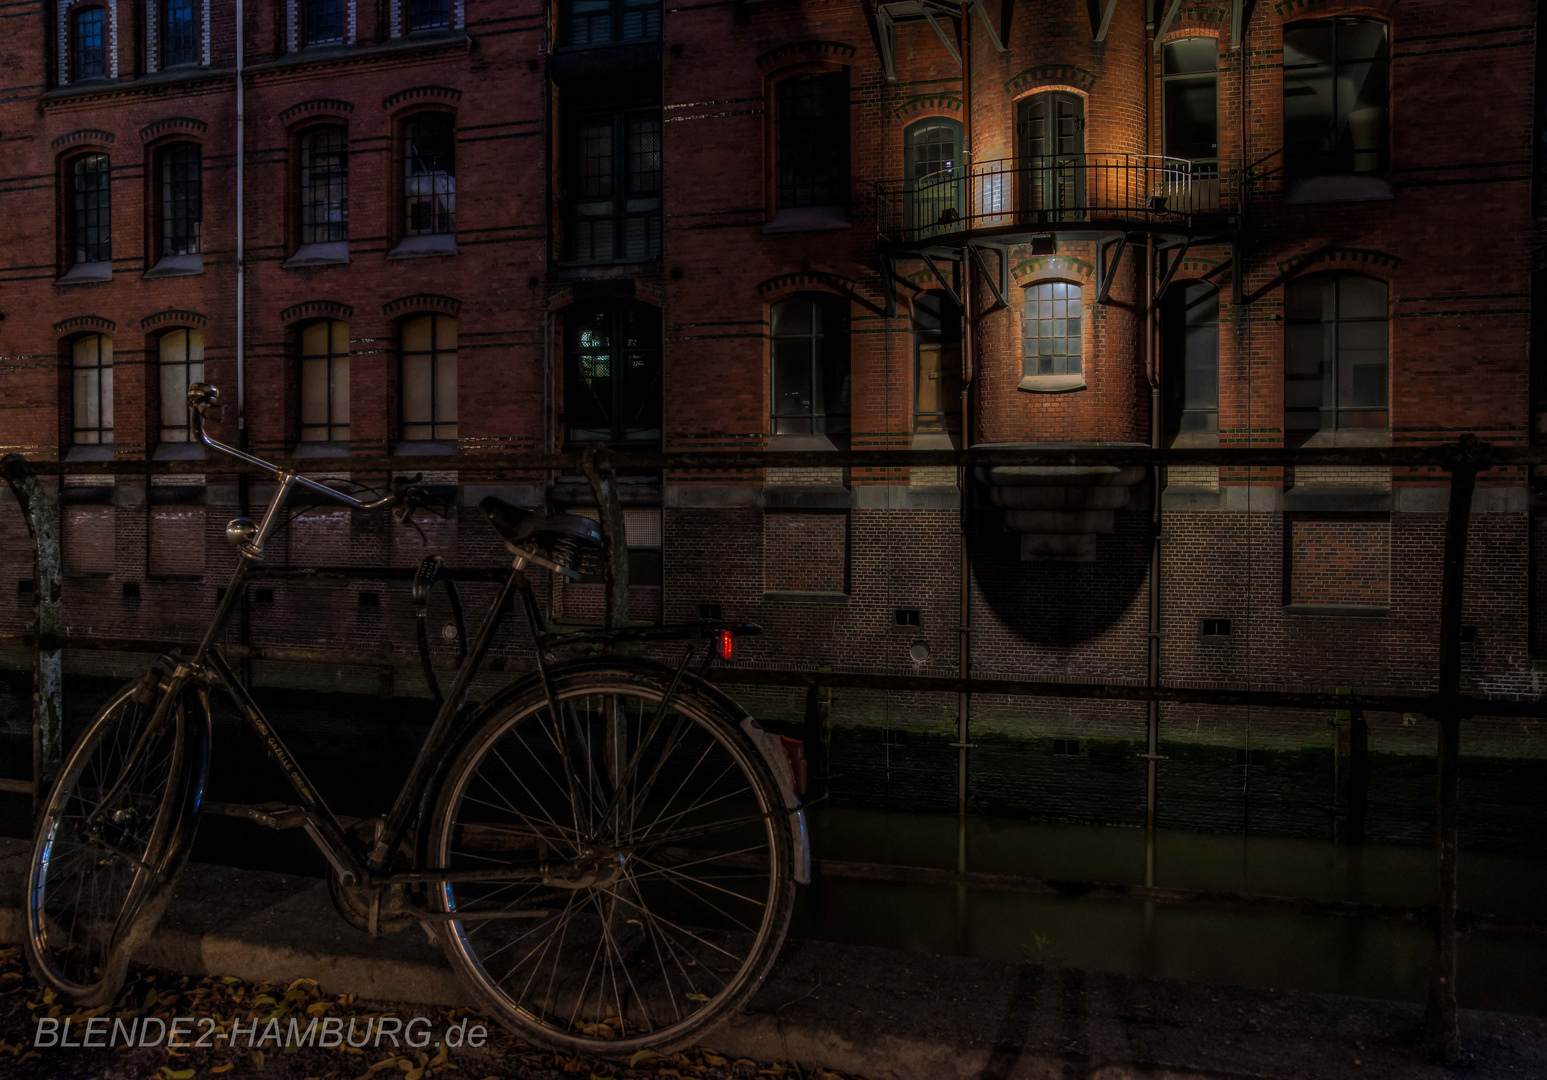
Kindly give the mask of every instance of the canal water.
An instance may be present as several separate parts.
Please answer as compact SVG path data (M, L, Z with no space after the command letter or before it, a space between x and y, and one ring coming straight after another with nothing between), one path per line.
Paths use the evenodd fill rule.
M1373 920L1274 914L826 876L801 891L792 932L800 937L1162 977L1422 1001L1426 992L1431 941L1422 927ZM1251 832L1160 829L1150 850L1143 829L982 814L967 817L898 806L882 809L835 800L810 810L815 858L1107 883L1404 905L1430 904L1434 893L1432 844L1418 842L1342 845L1301 835L1273 834L1271 813L1254 814ZM382 813L420 745L430 709L421 699L269 689L259 695L292 750L339 813ZM1463 1005L1547 1016L1547 937L1481 930L1461 938L1459 991ZM1547 919L1547 837L1504 833L1502 822L1476 836L1503 836L1501 843L1473 842L1460 856L1462 908ZM193 858L322 877L326 865L298 830L276 834L242 821L205 816ZM209 799L250 803L287 797L286 787L247 729L218 714ZM0 672L0 774L20 778L30 770L28 679ZM1540 760L1496 775L1487 786L1487 803L1522 808L1523 832L1542 810ZM67 728L71 738L118 680L77 675L69 681ZM0 795L0 832L17 836L28 830L25 799ZM1403 834L1416 840L1428 831L1415 819Z

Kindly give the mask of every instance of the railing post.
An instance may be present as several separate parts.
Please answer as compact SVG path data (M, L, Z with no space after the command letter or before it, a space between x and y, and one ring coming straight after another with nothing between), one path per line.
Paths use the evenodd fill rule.
M1468 432L1460 438L1454 459L1446 466L1451 476L1441 589L1436 821L1437 897L1433 959L1426 1032L1435 1055L1448 1066L1462 1061L1457 1014L1457 843L1459 788L1459 738L1462 715L1458 703L1461 681L1461 638L1467 534L1480 456L1476 436Z
M57 500L35 475L28 474L23 457L12 454L0 459L0 466L24 516L34 550L34 601L36 644L33 685L33 808L36 813L60 768L63 741L62 652L57 643L61 631L62 547L56 514Z

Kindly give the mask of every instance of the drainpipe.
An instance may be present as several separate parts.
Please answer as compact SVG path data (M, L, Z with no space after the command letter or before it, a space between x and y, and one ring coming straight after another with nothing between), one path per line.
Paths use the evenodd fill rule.
M1147 653L1147 686L1158 687L1160 670L1160 581L1161 474L1158 466L1151 469L1151 549L1150 554ZM1161 395L1156 353L1156 323L1154 307L1155 268L1154 238L1152 233L1145 238L1144 319L1145 363L1151 398L1151 421L1150 442L1153 450L1161 446ZM1160 711L1159 701L1152 698L1147 704L1146 783L1146 827L1148 838L1147 880L1153 876L1153 843L1156 824ZM1153 86L1154 78L1154 5L1152 0L1147 6L1145 62L1146 66L1146 154L1152 149Z
M969 551L970 469L964 466L959 470L960 530L959 677L964 681L970 677L970 558ZM961 57L963 94L963 154L966 180L965 219L970 230L973 197L971 11L971 0L959 5L959 49ZM969 249L965 243L962 250L962 290L963 316L960 439L964 450L971 444L970 395L974 372L973 363L974 321L971 285L972 269ZM964 818L967 810L970 694L964 689L958 694L958 814Z
M235 244L236 278L235 316L236 334L235 348L237 389L237 446L246 450L245 405L245 312L244 175L245 161L244 100L244 13L243 0L235 0L235 103L236 107L235 126Z

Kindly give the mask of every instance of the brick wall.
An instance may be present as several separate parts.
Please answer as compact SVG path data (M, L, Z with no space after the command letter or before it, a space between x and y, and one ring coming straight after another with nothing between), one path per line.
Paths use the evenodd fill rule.
M1388 521L1365 521L1313 520L1294 518L1289 521L1289 604L1386 607L1390 596L1390 525Z

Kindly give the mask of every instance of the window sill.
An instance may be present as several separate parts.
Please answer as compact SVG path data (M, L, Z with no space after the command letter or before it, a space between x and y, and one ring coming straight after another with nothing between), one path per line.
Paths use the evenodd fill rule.
M114 573L110 571L65 570L62 575L66 580L89 581L103 581L110 580L114 577Z
M1019 390L1034 393L1063 393L1084 390L1087 385L1082 374L1074 375L1055 375L1023 376L1018 385Z
M848 209L836 206L789 208L781 210L761 230L765 234L852 229Z
M400 457L454 455L458 453L458 444L456 440L409 440L396 443L392 450L392 455Z
M769 436L766 449L770 451L789 452L842 450L846 448L826 434L803 435L787 434L775 434Z
M203 253L186 255L171 255L162 257L153 268L145 272L144 279L200 275L204 272Z
M303 441L296 445L291 455L294 459L329 459L346 458L350 456L350 443L338 441Z
M147 582L166 583L176 583L193 584L202 583L205 579L203 574L187 573L189 574L153 572L147 573L146 578Z
M1343 617L1381 619L1390 617L1391 611L1386 607L1349 605L1289 604L1283 606L1284 615L1294 616Z
M458 251L454 232L442 234L419 235L406 237L385 257L390 260L449 255L456 255Z
M1286 432L1285 444L1300 448L1331 447L1389 447L1391 443L1391 434L1389 429L1349 429L1314 432L1302 441L1294 442L1296 432Z
M205 458L205 452L202 444L190 442L171 442L158 445L152 456L152 460L159 461L190 460L201 460Z
M848 594L840 592L771 591L766 591L763 595L763 601L785 603L837 604L847 604L851 598Z
M1171 436L1167 444L1169 448L1177 449L1196 448L1218 448L1220 444L1218 432L1181 432Z
M67 452L65 460L69 462L88 461L112 461L115 457L113 443L104 444L85 444L72 446Z
M292 268L314 266L349 264L350 260L348 240L336 242L306 244L299 247L291 258L282 263L282 268Z
M1284 205L1310 205L1349 202L1382 201L1395 199L1395 193L1387 177L1371 174L1350 174L1344 175L1315 176L1289 180L1285 182Z
M112 261L105 261L77 263L55 282L59 285L65 285L106 282L113 280Z

